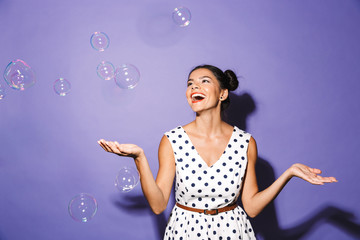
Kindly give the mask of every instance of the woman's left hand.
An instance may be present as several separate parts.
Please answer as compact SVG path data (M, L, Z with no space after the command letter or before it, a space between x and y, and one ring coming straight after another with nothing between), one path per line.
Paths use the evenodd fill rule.
M324 185L324 183L338 182L337 181L335 177L323 177L318 174L321 174L322 172L320 169L312 168L305 165L303 164L297 163L292 165L289 169L291 173L292 176L295 176L303 179L315 185Z

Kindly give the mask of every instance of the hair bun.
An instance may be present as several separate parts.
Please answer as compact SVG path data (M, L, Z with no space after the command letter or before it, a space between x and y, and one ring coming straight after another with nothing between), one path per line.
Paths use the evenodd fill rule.
M224 73L226 76L229 82L228 83L228 89L229 91L233 91L236 90L239 84L238 78L237 77L235 73L231 70L226 70Z

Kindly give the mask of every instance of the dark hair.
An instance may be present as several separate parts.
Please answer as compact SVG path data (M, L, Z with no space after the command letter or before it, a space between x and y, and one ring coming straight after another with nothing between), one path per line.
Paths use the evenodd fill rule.
M235 73L231 70L227 70L223 72L222 70L214 66L210 65L199 65L194 68L190 71L189 76L194 71L198 69L206 69L212 72L213 75L215 76L219 83L221 89L228 89L229 92L232 91L236 90L239 84L239 82ZM230 101L229 94L226 99L222 101L221 108L222 111L229 107Z

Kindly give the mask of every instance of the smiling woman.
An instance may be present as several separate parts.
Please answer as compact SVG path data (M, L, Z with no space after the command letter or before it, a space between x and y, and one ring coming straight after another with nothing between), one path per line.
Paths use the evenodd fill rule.
M259 192L256 179L255 166L257 158L257 149L255 139L248 133L223 121L220 113L230 104L229 93L238 87L238 81L234 72L230 70L223 71L216 67L209 65L202 65L195 68L190 72L187 83L186 98L191 108L196 114L195 120L184 126L179 126L165 133L161 140L159 147L159 167L158 174L155 180L151 172L149 165L142 148L133 144L121 144L101 139L99 143L104 150L116 154L133 158L140 174L142 190L154 213L159 214L166 209L175 177L175 193L176 203L173 209L165 231L164 239L182 240L187 239L255 239L254 232L247 216L255 217L275 198L290 179L295 176L317 185L336 181L335 177L323 177L319 175L322 171L298 163L291 166L271 185L266 189ZM237 199L241 199L244 209L237 205Z
M201 65L196 67L192 70L190 74L194 72L197 70L202 71L198 73L201 74L205 74L200 78L202 79L198 79L199 84L202 83L208 83L213 82L218 83L218 87L219 87L223 90L233 91L237 89L239 83L235 73L231 70L227 70L224 72L218 68L214 66L210 65ZM230 103L230 99L227 95L228 93L226 92L226 98L223 94L220 99L222 102L221 106L221 110L225 110L229 105ZM191 79L189 74L188 87L196 83L195 79ZM196 94L195 97L199 97L197 93L195 92L191 94ZM200 99L197 100L202 100L200 94Z

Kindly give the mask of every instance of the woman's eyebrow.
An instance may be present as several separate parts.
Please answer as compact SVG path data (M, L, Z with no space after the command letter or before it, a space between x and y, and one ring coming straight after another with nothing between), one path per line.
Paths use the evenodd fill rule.
M205 75L205 76L200 77L200 79L202 79L206 78L213 79L210 77Z
M198 79L202 79L206 78L213 79L211 77L207 76L203 76ZM187 82L191 81L195 81L194 80L190 78L190 79L187 80Z

